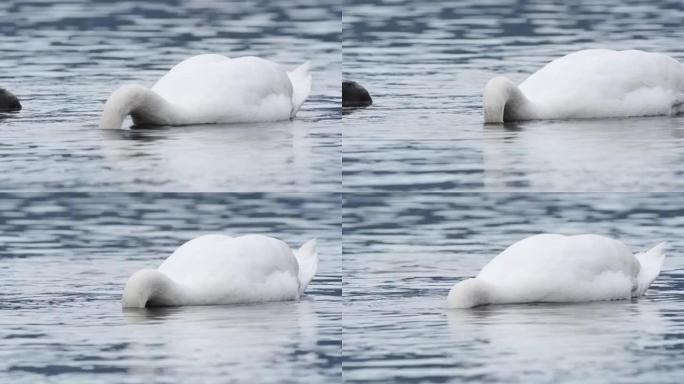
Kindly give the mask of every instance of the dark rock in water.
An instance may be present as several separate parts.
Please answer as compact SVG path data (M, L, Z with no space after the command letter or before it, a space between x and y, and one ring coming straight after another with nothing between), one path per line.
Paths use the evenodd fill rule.
M10 92L0 87L0 112L10 112L21 111L22 107L17 97Z
M343 80L342 85L342 107L361 107L368 106L372 104L372 99L370 95L366 89L362 86L356 82L348 80Z

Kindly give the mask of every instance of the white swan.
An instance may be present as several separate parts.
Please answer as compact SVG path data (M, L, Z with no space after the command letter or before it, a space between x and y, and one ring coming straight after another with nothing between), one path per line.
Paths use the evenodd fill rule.
M485 123L499 123L522 120L621 117L659 115L674 115L684 113L684 65L667 55L636 50L617 51L605 49L590 49L572 53L551 62L529 77L518 86L505 77L496 77L489 81L485 87L483 97Z
M620 241L602 236L589 234L572 236L553 234L541 234L526 238L511 245L487 264L476 277L464 280L453 286L448 295L448 306L452 308L467 308L489 304L544 302L575 302L624 299L641 296L659 274L664 260L664 242L646 252L633 255L629 248Z
M277 239L261 235L248 235L236 237L221 235L204 235L189 241L181 246L156 269L143 269L133 274L126 284L122 298L122 308L141 308L152 306L207 305L292 300L299 298L315 274L318 262L315 239L309 241L297 250L290 249L287 244Z
M112 93L105 105L101 118L100 127L104 129L119 129L127 115L131 115L135 125L175 125L258 122L284 120L293 118L310 93L311 79L308 62L288 73L278 64L256 57L241 57L232 59L216 54L204 54L189 58L176 65L150 89L140 85L124 85Z

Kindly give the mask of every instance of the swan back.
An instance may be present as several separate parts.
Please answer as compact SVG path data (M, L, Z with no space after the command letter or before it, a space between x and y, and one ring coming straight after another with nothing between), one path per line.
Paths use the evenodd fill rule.
M176 65L153 86L152 90L171 103L184 106L195 123L236 122L273 121L289 117L293 108L293 87L287 73L278 64L256 57L249 56L231 59L218 54L204 54L189 58Z
M589 234L573 236L566 236L555 234L542 234L526 238L510 246L486 265L480 272L477 277L502 289L506 301L512 297L525 299L522 301L583 301L629 297L639 269L639 264L627 246L621 242L607 237Z
M158 270L183 287L195 298L194 303L199 304L245 302L292 299L298 297L299 287L297 261L291 249L283 242L277 239L261 235L248 235L236 237L214 234L201 236L185 243L160 265Z
M617 51L606 49L589 49L572 53L552 61L526 79L519 87L522 92L537 108L540 116L533 118L581 118L659 115L667 115L671 113L674 104L684 96L684 66L676 60L666 55L635 50Z
M194 284L196 280L215 277L221 279L237 270L248 278L265 276L271 273L281 271L297 275L297 263L292 251L284 242L271 237L260 235L247 235L235 237L219 234L210 234L195 238L183 244L169 257L160 265L159 270L177 282L184 284Z

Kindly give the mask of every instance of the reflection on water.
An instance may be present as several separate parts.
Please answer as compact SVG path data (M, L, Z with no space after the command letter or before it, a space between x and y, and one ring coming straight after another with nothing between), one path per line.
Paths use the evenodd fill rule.
M235 191L283 190L288 191L315 191L323 189L334 190L333 185L340 183L340 173L331 171L329 163L317 169L310 168L337 145L338 138L322 137L311 137L306 123L297 120L281 125L266 123L227 126L215 125L158 128L140 131L106 130L100 131L102 151L105 160L120 167L118 178L111 181L103 181L102 185L116 186L122 178L126 178L125 189L133 191L161 188L173 184L177 190L200 191L218 191L228 189ZM150 163L154 163L155 172L141 181L138 174L150 171ZM326 179L331 183L324 188L318 182Z
M684 350L684 302L681 293L684 289L682 229L684 225L684 196L669 194L515 194L501 193L475 194L392 194L376 193L347 196L344 209L344 373L346 382L447 382L595 382L609 376L615 381L654 382L677 382L684 372L684 363L678 358ZM490 259L515 241L539 232L553 232L570 234L597 233L621 239L635 251L645 250L662 241L668 241L664 270L644 298L631 301L578 304L540 304L489 306L468 310L446 310L446 297L452 285L462 279L475 276Z
M373 106L344 115L343 175L345 188L352 190L469 190L477 189L536 190L682 190L678 175L684 172L678 131L684 127L684 119L656 118L595 122L622 138L616 143L610 143L603 129L585 129L586 124L579 122L537 122L523 125L525 139L498 146L498 135L482 125L481 91L488 79L501 74L519 82L551 60L573 51L588 48L639 49L666 53L684 62L680 47L684 12L679 1L644 2L603 0L581 2L553 1L442 1L420 2L404 0L390 1L346 0L343 25L344 77L358 81L370 91L374 100ZM553 148L563 144L563 152L576 162L564 161L559 154L548 163L544 161L551 149L546 146L548 140ZM491 161L492 152L505 152L502 164ZM636 159L649 159L635 169ZM618 180L610 180L616 176L612 170L621 170ZM643 144L638 155L636 149L641 139Z
M20 114L0 121L2 133L0 181L1 189L27 190L63 188L85 190L215 191L328 191L340 184L340 106L341 58L340 45L341 5L339 0L312 3L302 0L291 0L286 2L224 1L181 2L170 0L148 2L122 1L105 2L56 0L31 2L16 0L0 2L2 18L0 84L19 96L24 107ZM138 83L150 86L176 63L193 55L206 52L219 53L232 57L247 55L261 56L293 68L306 61L311 61L314 80L311 95L294 120L264 124L214 125L159 129L131 135L98 130L99 116L108 95L122 83ZM135 138L150 138L143 144Z
M45 194L5 195L0 196L0 268L2 279L0 294L0 338L3 342L0 358L0 376L3 382L129 382L133 383L174 382L179 377L190 377L199 382L253 381L257 371L260 382L278 383L308 377L314 382L341 382L341 352L340 196L332 194L281 195L103 194ZM278 237L295 247L314 236L318 238L320 261L318 272L301 301L246 305L122 310L120 302L122 289L128 277L138 269L156 266L184 241L207 232L240 234L261 233Z
M664 189L684 190L684 180L679 176L683 171L680 167L684 160L684 118L656 118L623 119L534 122L511 123L503 125L486 125L483 135L484 144L485 187L490 190L508 190L525 189L549 191L602 191L609 190L632 191Z
M485 350L492 361L484 363L474 370L491 381L514 381L521 377L547 382L563 381L571 377L577 381L595 381L597 371L609 373L615 370L642 377L644 381L673 382L681 373L681 368L674 365L675 371L670 373L668 367L655 368L651 365L656 361L666 360L670 354L681 353L681 345L671 349L672 345L667 339L671 337L680 338L684 332L684 327L667 318L672 307L652 300L641 300L630 304L613 302L572 305L550 305L506 306L486 308L474 311L447 311L449 339L453 345L456 357L461 359L464 365L477 366L483 356L471 352L478 349ZM681 307L684 303L679 297L668 297L672 304ZM590 357L593 361L589 362L577 356ZM548 367L559 367L555 371ZM647 356L652 353L658 357Z

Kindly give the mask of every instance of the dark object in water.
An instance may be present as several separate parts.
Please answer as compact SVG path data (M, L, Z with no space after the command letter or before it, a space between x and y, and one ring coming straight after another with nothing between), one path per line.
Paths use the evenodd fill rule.
M0 87L0 112L12 112L21 111L22 107L18 99L15 95L8 91Z
M343 80L342 85L342 107L363 107L368 106L372 104L372 99L370 95L366 89L362 86L356 82L348 80Z

